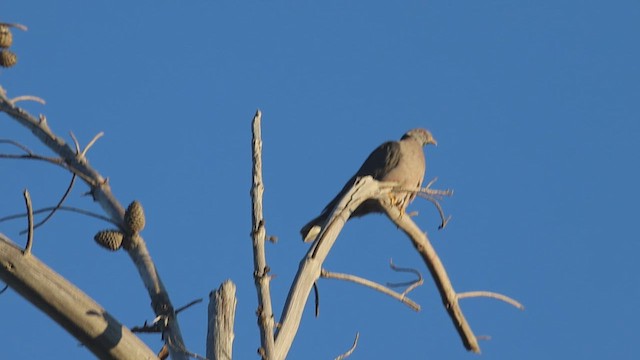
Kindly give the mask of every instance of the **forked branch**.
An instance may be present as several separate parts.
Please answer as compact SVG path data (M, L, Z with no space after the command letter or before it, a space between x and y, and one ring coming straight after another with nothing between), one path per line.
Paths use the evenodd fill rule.
M453 287L446 271L440 259L425 233L419 229L409 216L400 212L397 208L391 205L387 199L379 198L381 203L389 218L393 222L404 232L408 235L416 249L423 259L429 270L433 278L440 293L442 301L455 327L459 334L466 349L478 353L481 351L476 337L469 325L459 305L458 300L464 297L468 297L471 295L457 294ZM482 292L483 296L487 294L494 294L492 297L499 297L494 293ZM501 299L505 300L506 296L500 295ZM480 296L479 293L473 293L474 296Z

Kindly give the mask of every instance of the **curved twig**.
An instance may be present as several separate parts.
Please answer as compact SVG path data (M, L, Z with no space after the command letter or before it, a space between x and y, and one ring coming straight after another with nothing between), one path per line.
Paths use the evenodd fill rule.
M439 202L435 197L421 192L417 195L431 202L436 208L441 219L441 223L438 228L440 231L440 229L444 229L446 225L447 225L451 218L451 216L445 217L444 212Z
M398 184L392 182L380 183L381 188L391 187L393 191L409 192L414 193L418 196L427 200L433 203L437 210L441 220L441 223L437 229L442 229L446 227L451 218L451 216L446 217L439 201L442 197L448 197L453 195L453 190L451 189L442 190L436 189L431 189L431 187L437 180L437 176L424 187L409 188L398 186Z
M103 136L104 136L104 132L99 132L99 133L95 135L93 139L89 142L85 148L81 153L80 155L83 157L85 156L87 152L95 143L95 142Z
M422 276L421 274L417 269L411 268L400 267L394 264L392 259L390 259L390 263L389 265L392 270L398 272L403 272L415 274L418 279L417 281L421 280L422 280ZM410 282L392 283L387 283L387 286L392 287L396 287L407 286L412 284L416 282L416 281L408 281Z
M412 268L408 268L400 267L396 266L391 259L390 264L391 269L398 272L407 272L415 274L418 278L417 280L408 282L398 283L387 283L387 286L392 287L396 287L407 286L407 288L403 291L402 295L405 296L419 286L421 286L424 282L422 275L418 270Z
M45 224L56 212L62 205L70 193L73 186L76 178L76 174L73 174L70 182L65 192L60 200L59 200L57 204L45 218L36 224L34 226L34 230L35 229ZM20 234L24 234L23 230Z
M470 291L457 294L457 298L460 299L476 297L486 297L495 299L500 300L509 304L519 309L520 310L524 310L525 308L521 303L514 299L502 294L493 292L485 291Z
M350 349L346 352L337 357L335 360L342 360L350 356L354 351L356 349L359 338L359 332L357 332L353 343Z
M72 131L69 131L71 137L73 141L74 142L76 155L80 154L81 150L80 149L80 145L78 140L75 135Z
M2 289L1 291L0 289L0 294L4 293L9 287L9 286L7 283Z
M24 193L25 202L27 210L28 228L28 236L26 245L23 254L30 255L33 243L33 229L34 231L33 222L33 212L31 200L29 192L25 188Z
M14 140L8 139L0 139L0 144L8 144L13 145L24 151L25 153L29 154L33 154L33 153L27 146L20 143Z
M44 105L46 104L45 100L39 97L35 96L28 95L25 95L21 96L15 97L9 100L14 104L20 101L33 101L41 104Z
M392 297L408 306L415 311L420 311L420 305L405 296L405 294L398 293L381 284L372 281L355 275L350 274L330 272L325 269L321 269L321 277L341 280L350 281L373 289L383 293Z

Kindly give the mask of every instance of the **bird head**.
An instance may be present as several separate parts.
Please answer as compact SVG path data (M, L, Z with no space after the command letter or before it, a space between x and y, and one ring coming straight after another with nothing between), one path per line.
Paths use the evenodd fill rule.
M401 139L412 138L419 142L423 147L429 144L433 144L437 146L437 143L435 139L429 131L425 129L420 128L409 130Z

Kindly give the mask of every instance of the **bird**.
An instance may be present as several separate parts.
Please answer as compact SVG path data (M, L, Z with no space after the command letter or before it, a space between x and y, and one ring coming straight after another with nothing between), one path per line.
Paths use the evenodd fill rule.
M395 182L403 188L416 188L421 186L426 168L425 158L423 148L429 144L437 145L436 140L428 130L421 128L416 128L405 133L399 141L387 141L376 148L367 158L358 170L346 183L340 192L329 202L318 216L307 223L300 231L302 237L305 242L313 242L321 230L322 226L333 209L359 178L366 176L371 176L376 180L384 182ZM366 201L353 211L350 217L360 217L372 213L384 212L377 200L371 199ZM407 206L416 196L416 192L407 192L396 195L394 203L404 212Z

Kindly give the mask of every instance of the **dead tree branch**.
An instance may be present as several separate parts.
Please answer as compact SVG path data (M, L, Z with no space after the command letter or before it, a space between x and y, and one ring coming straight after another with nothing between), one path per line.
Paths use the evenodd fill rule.
M75 151L60 137L51 130L44 116L37 118L18 106L8 99L4 90L0 86L0 111L5 113L32 132L38 139L64 160L66 167L85 182L91 188L90 193L95 201L99 204L113 222L117 223L122 230L125 210L112 192L107 180L95 169L90 165L82 152ZM157 316L165 316L169 320L163 332L163 338L169 347L171 358L175 360L185 360L189 357L183 352L176 350L185 348L178 322L168 294L160 278L159 273L141 236L137 236L127 251L137 269L150 297L153 310Z
M320 276L322 265L341 230L353 211L367 199L379 196L382 191L388 193L390 190L381 190L377 182L370 175L358 180L342 199L332 212L327 221L323 226L314 243L300 263L298 271L289 292L280 321L281 326L276 336L275 345L275 355L273 359L280 360L286 358L299 327L303 311L313 285Z
M258 307L257 314L259 319L259 323L261 342L261 356L265 359L274 359L274 319L271 301L270 290L270 281L269 268L266 261L265 247L266 235L265 223L263 215L262 203L264 188L262 177L262 150L261 127L261 113L258 109L252 121L253 137L252 141L253 159L253 166L252 187L251 194L253 207L252 218L252 236L254 267L254 279L258 295Z
M155 353L150 349L136 336L114 318L97 303L79 289L48 267L34 256L24 256L22 250L4 235L0 234L0 279L48 315L60 325L87 347L97 358L104 359L134 360L141 359L157 359ZM55 301L49 301L54 294L56 298Z
M321 273L321 277L325 278L342 280L349 281L368 287L383 293L392 297L408 306L415 311L420 311L420 305L416 303L410 299L406 297L404 293L398 293L381 284L372 281L355 275L350 274L330 272L322 268Z
M209 307L208 314L209 316L207 338L206 345L207 345L206 356L208 360L231 360L233 347L235 314L237 301L236 296L236 286L232 281L227 280L216 290L212 292L209 297Z
M440 293L444 305L467 350L479 353L480 349L476 337L465 318L463 313L458 303L458 298L445 269L435 250L429 241L425 233L420 230L410 217L403 213L397 208L392 206L387 199L381 199L380 203L391 221L399 227L404 232L408 235L416 249L422 257L432 276Z

